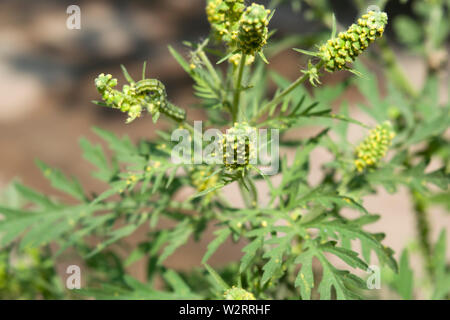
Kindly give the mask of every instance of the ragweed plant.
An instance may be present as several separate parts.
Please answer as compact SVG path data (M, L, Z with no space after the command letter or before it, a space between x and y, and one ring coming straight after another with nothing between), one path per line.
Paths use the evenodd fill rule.
M100 74L94 82L102 100L95 104L127 113L126 123L144 120L147 112L154 122L167 118L173 126L174 132L160 132L158 139L150 141L144 138L137 143L98 128L93 131L105 141L112 154L108 158L101 145L94 145L84 138L80 141L84 158L96 167L93 176L109 186L99 193L88 194L79 182L39 161L39 166L53 187L74 198L73 204L67 204L15 182L14 189L28 201L23 206L0 206L0 246L8 253L52 246L55 258L69 248L83 257L90 272L87 287L76 292L82 297L133 299L354 299L375 297L366 281L370 265L383 269L383 281L399 296L409 300L419 293L427 297L440 299L448 297L450 274L446 263L445 228L436 242L431 240L427 209L435 205L449 206L450 143L444 133L449 125L449 104L439 103L437 69L431 64L423 90L413 89L399 69L395 56L384 39L388 21L386 13L362 8L360 17L347 29L334 19L327 1L305 1L316 17L332 30L325 40L322 34L315 38L316 49L307 50L301 35L298 50L310 59L298 65L298 79L290 81L266 66L288 42L276 38L270 22L276 18L275 1L267 8L260 4L237 0L210 0L205 3L206 16L211 26L211 37L199 43L187 43L188 54L184 55L169 46L170 53L194 82L194 93L208 116L207 126L225 128L211 150L206 140L195 138L203 133L195 124L186 107L172 104L162 79L147 78L144 67L141 80L135 81L123 67L126 84L118 91L118 81L110 75ZM414 204L419 238L417 243L425 263L424 290L417 292L409 262L410 248L403 250L398 264L394 251L384 244L384 233L367 231L366 226L381 218L365 208L365 198L383 188L394 194L400 185L409 190ZM166 264L166 259L191 239L201 240L209 226L214 228L214 239L208 244L200 268L177 272ZM370 126L351 116L346 102L334 113L329 106L350 86L356 86L366 99L361 108L372 120ZM207 264L226 241L243 243L241 259L213 269ZM385 66L386 95L380 94L375 76L358 60L362 54L369 60L369 44L375 51L374 60ZM332 157L322 165L322 179L313 185L308 179L311 169L311 151L323 147ZM274 150L279 145L282 149L281 158L276 158L277 177L266 174L258 160L261 149ZM121 259L116 246L140 227L147 228L147 237ZM445 8L444 1L429 2L430 10L420 9L428 28L448 26L447 20L432 21ZM351 71L362 76L333 86L321 85L322 71L333 72ZM126 274L125 268L143 258L147 263L147 282L142 283ZM287 139L286 132L311 125L321 128L318 133L305 138ZM360 144L347 134L350 125L369 131ZM225 186L239 190L243 205L230 201ZM444 42L434 39L423 53L431 58ZM173 153L181 143L187 145L187 152L175 161ZM191 190L191 196L179 199L186 189ZM293 157L288 159L285 150L293 150ZM432 160L438 163L437 167L428 168ZM216 161L205 161L206 154ZM162 278L163 286L154 280Z

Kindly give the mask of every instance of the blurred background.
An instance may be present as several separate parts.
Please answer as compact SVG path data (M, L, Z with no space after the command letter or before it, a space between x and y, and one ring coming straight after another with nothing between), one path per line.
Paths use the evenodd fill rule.
M197 41L208 37L209 27L204 11L205 0L116 0L112 1L18 0L1 0L0 8L0 189L15 179L45 193L59 195L42 176L34 161L38 158L52 166L59 168L68 175L78 176L85 189L100 192L104 186L90 177L91 166L83 160L77 141L83 136L93 141L99 141L89 128L97 126L120 135L127 134L134 140L155 137L155 129L165 128L163 121L155 127L149 118L142 118L126 126L124 115L116 110L97 107L89 101L100 98L94 86L94 78L100 73L110 73L124 82L119 65L124 64L132 76L139 77L144 60L148 63L148 74L163 81L173 102L188 109L188 118L197 120L206 118L201 110L188 107L196 102L191 93L192 82L168 53L167 46L172 45L187 55L188 51L181 44L182 40ZM413 214L407 192L401 189L393 196L380 189L378 196L368 197L364 203L368 210L382 215L382 219L368 229L372 231L384 231L387 235L386 244L398 252L415 238ZM307 20L304 10L294 12L289 4L284 4L276 13L270 27L278 30L277 38L292 34L308 34L327 30L320 22ZM199 243L190 242L167 261L168 265L181 269L199 266L207 244L211 238L206 237ZM395 39L389 27L386 33L398 53L404 71L415 85L420 86L423 82L425 67L421 59L394 44ZM293 50L286 50L271 60L270 67L292 80L296 78L304 62ZM350 24L358 13L349 0L332 1L338 20L344 25ZM73 3L81 7L81 30L66 29L67 7ZM228 244L222 255L215 255L211 261L212 266L219 266L232 259L241 257L240 246ZM354 107L363 100L356 89L350 88L341 100L347 100L352 107L352 116L363 122L368 118ZM390 19L399 14L411 15L411 2L390 1L387 9ZM327 160L327 153L319 149L312 154L312 182L320 180L320 165ZM450 216L437 208L430 216L432 225L450 227ZM137 263L128 270L133 276L144 280L145 265ZM441 100L448 101L448 73L442 77ZM325 78L325 83L336 83L348 77L348 73L342 72ZM316 128L306 128L291 135L310 136ZM364 133L352 127L352 141L359 141ZM145 236L145 229L128 240L134 244ZM74 263L70 255L62 258L61 268ZM228 188L228 195L239 202L232 189ZM440 228L431 232L434 240ZM379 71L376 66L371 66L374 72Z

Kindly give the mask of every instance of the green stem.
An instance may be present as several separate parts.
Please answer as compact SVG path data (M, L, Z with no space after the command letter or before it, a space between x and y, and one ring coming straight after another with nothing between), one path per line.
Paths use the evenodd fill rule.
M426 264L425 268L431 279L434 273L433 267L433 263L432 258L433 254L430 241L430 229L431 229L426 210L426 205L422 195L416 191L411 191L411 193L414 205L416 221L416 225L417 235L419 239L419 244Z
M239 111L239 104L241 89L242 80L244 68L246 60L246 55L242 53L242 57L241 57L238 69L238 73L237 76L235 89L232 110L233 123L237 120L237 116Z
M246 188L244 186L245 184L242 177L238 180L238 184L240 191L241 195L244 201L246 207L249 208L251 207L251 201L248 195Z
M258 192L255 185L253 181L250 177L247 177L246 180L250 188L250 194L252 198L251 208L252 207L258 207Z
M262 107L254 117L251 122L253 122L257 121L265 112L275 105L277 105L289 94L300 85L305 82L309 78L309 74L306 73L301 76L285 89ZM322 60L315 65L313 67L317 68L317 70L321 69L324 64L324 60Z

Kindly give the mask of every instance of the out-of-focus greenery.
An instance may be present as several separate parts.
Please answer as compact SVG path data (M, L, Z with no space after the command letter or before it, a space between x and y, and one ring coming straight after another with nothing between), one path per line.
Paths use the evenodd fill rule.
M48 247L36 248L26 248L23 250L14 250L14 247L4 248L0 253L0 299L59 299L64 298L65 294L61 280L56 272L55 265L51 251ZM24 203L23 197L11 186L4 190L0 195L0 202L11 207L21 207Z
M56 273L54 263L50 253L43 249L32 248L34 249L26 249L22 252L18 254L12 254L7 251L0 252L0 299L60 299L64 297L64 293L61 280Z

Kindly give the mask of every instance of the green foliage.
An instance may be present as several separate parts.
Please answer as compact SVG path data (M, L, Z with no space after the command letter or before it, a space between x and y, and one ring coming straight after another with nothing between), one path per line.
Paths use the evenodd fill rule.
M449 207L448 186L450 179L450 143L444 134L450 123L450 103L439 103L439 84L435 64L428 66L425 85L416 92L399 70L393 53L381 37L387 20L386 13L368 12L346 31L335 37L338 29L344 30L333 17L328 1L305 1L313 16L332 29L330 40L316 51L296 50L314 56L295 81L290 81L268 67L261 51L268 41L268 61L287 43L271 38L268 23L271 17L263 6L238 0L208 0L205 10L213 31L210 38L198 44L186 43L190 51L189 59L169 46L171 54L193 81L194 94L208 115L207 126L230 128L225 137L236 136L231 145L236 154L221 163L175 163L170 159L174 145L169 132L158 132L158 139L135 142L99 128L93 130L104 141L97 146L82 138L80 142L83 158L95 167L92 176L107 185L99 194L87 192L78 181L41 162L37 164L53 187L72 199L70 204L15 182L6 192L0 208L0 294L7 296L58 298L64 296L54 282L53 263L57 256L70 249L83 258L89 270L87 288L77 291L77 297L92 297L100 299L343 299L373 298L365 280L370 265L379 265L391 290L403 299L416 299L421 283L426 283L426 298L443 299L450 295L450 275L448 266L445 229L436 242L431 239L426 217L431 206ZM163 82L145 78L145 65L142 79L136 82L123 67L127 84L119 91L112 76L101 74L94 82L104 102L96 103L126 112L130 123L147 110L155 123L164 114L175 128L186 129L192 136L198 133L186 117L185 110L170 103ZM418 223L417 252L404 248L397 266L395 253L383 243L384 233L367 231L367 226L381 218L364 207L365 198L383 188L394 194L400 186L409 191ZM249 161L256 148L243 135L253 128L279 129L281 147L294 151L291 161L284 154L279 160L279 174L274 180ZM365 99L359 106L377 126L357 148L349 135L350 125L365 129L372 127L353 118L346 102L333 112L330 106L350 87L357 88ZM200 240L212 226L215 230L202 259L203 267L182 272L170 268L167 260L191 240ZM15 254L46 253L30 270L45 269L45 289L26 277L19 286L13 281L17 276L4 265ZM420 47L427 59L441 49L442 35L431 35L427 28L423 33L402 37L405 45ZM215 255L223 253L223 243L244 243L241 259L216 270L208 265ZM381 52L372 59L383 66L384 86L379 88L377 76L355 59L373 42ZM320 86L321 70L334 71L346 68L346 62L355 62L352 72L363 76L334 85ZM331 157L322 165L320 182L312 184L308 179L312 166L310 154L318 148L325 149ZM144 283L126 274L126 267L145 259L147 273ZM305 138L287 139L290 130L312 125L320 127L320 132ZM245 207L228 202L223 189L227 184L238 187ZM409 262L416 252L423 259L425 274L420 280ZM146 232L146 238L131 249L125 239L139 229ZM411 27L412 21L401 18L392 24L400 34ZM430 4L431 12L418 7L422 17L432 17L443 5ZM269 193L263 194L256 186L257 181L265 184ZM434 46L423 48L420 40L429 38ZM179 194L190 189L192 195L181 200ZM435 21L424 19L430 29L436 28ZM128 248L126 257L119 256L122 247ZM320 34L311 45L324 40ZM26 284L25 293L15 289ZM271 8L284 1L272 1ZM249 59L259 52L261 59ZM447 23L439 18L438 26ZM103 151L106 144L110 152ZM314 87L305 85L308 80Z
M6 251L0 253L0 297L2 300L13 299L60 299L64 297L64 293L60 279L56 273L52 259L49 250L28 249L19 254L11 255Z
M80 289L77 293L83 296L88 296L93 297L99 300L178 300L183 300L187 299L192 300L200 298L191 292L191 291L180 277L173 271L169 269L163 276L167 286L173 290L169 291L163 291L155 290L140 282L138 280L127 275L124 276L125 285L122 286L106 284L102 285L100 289Z
M20 249L9 246L2 246L6 249L0 251L0 299L4 300L9 299L60 299L66 296L60 279L56 272L55 263L53 259L51 251L48 247L36 248L32 248L28 247ZM1 202L8 206L8 208L0 208L3 218L9 219L9 215L16 215L21 210L15 209L24 205L24 199L29 199L38 205L42 208L51 208L55 205L46 197L16 182L4 190L0 197Z

